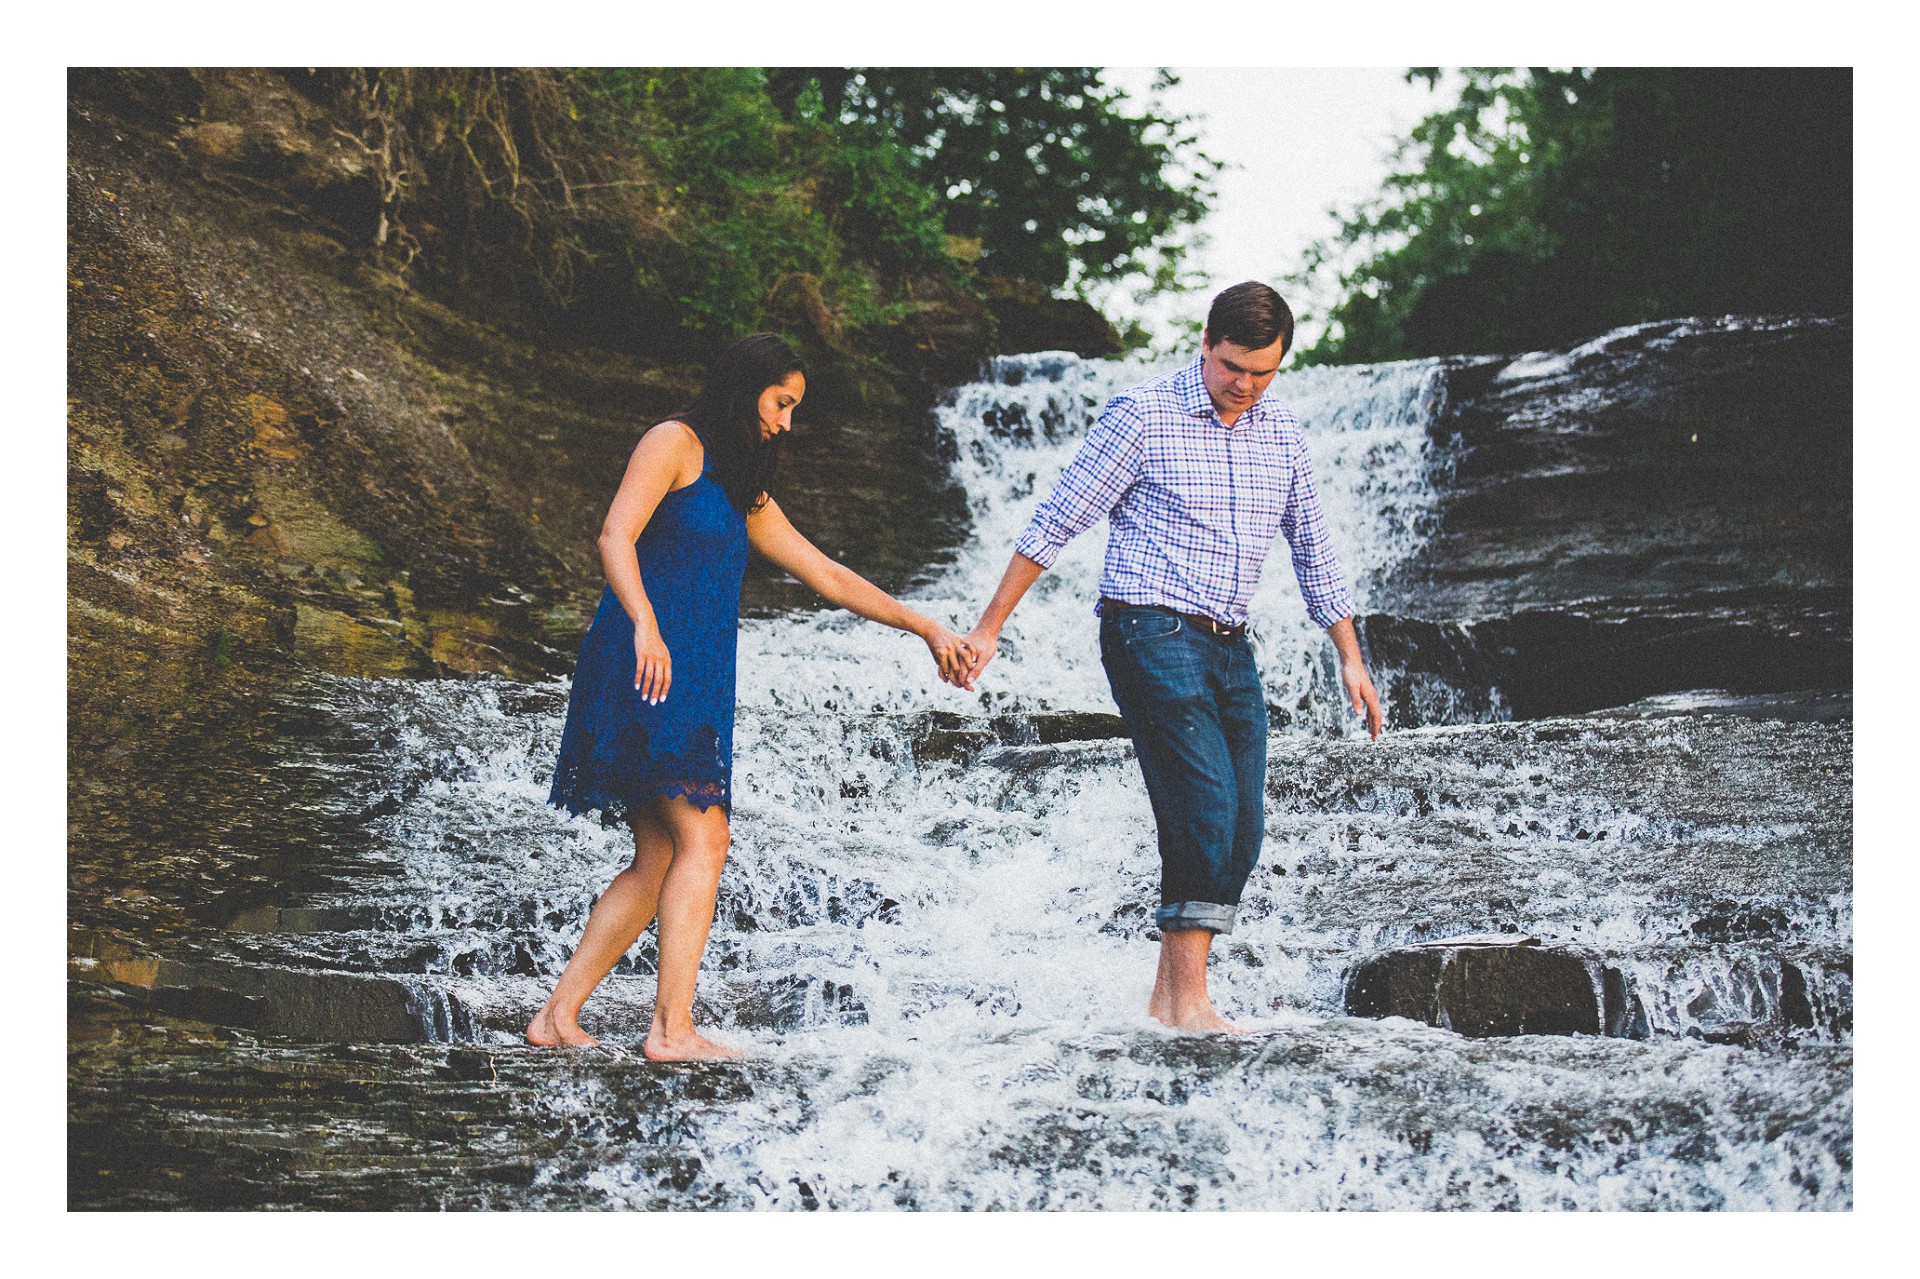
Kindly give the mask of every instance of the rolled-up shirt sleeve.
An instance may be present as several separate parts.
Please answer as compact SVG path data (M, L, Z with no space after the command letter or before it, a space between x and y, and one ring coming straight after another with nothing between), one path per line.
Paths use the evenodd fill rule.
M1066 544L1114 508L1139 476L1145 449L1145 413L1128 397L1115 397L1104 409L1047 499L1037 507L1029 524L1014 544L1014 551L1050 569Z
M1293 569L1309 616L1320 627L1327 628L1353 614L1353 600L1334 552L1318 496L1310 457L1301 436L1294 436L1293 483L1280 528L1290 550Z

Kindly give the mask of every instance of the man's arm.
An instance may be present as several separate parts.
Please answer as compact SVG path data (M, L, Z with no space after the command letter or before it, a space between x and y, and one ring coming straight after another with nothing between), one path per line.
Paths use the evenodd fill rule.
M1378 696L1364 663L1352 618L1353 600L1335 555L1318 496L1312 465L1302 436L1296 432L1292 489L1282 518L1281 533L1288 543L1294 571L1310 618L1326 629L1339 655L1341 681L1355 714L1364 714L1371 738L1378 738L1384 722Z
M1062 474L1051 495L1037 508L1027 528L1016 541L1014 555L982 617L965 641L976 654L962 686L968 689L997 652L999 633L1013 609L1038 577L1053 564L1067 542L1112 510L1137 477L1144 453L1145 415L1133 400L1123 396L1111 400Z
M973 661L960 685L970 692L979 674L997 653L1000 630L1016 605L1045 569L1040 563L1017 551L1013 555L994 594L973 631L964 639L974 652Z
M1330 533L1321 507L1311 460L1296 424L1291 442L1292 482L1280 523L1280 533L1289 545L1292 566L1308 614L1317 625L1330 629L1354 612L1353 600L1333 548Z

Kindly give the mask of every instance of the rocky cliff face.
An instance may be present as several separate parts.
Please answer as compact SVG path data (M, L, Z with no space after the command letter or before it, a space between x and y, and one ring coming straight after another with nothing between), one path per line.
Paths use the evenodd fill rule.
M1680 690L1712 688L1739 694L1850 687L1852 680L1852 325L1848 316L1703 317L1630 326L1564 351L1450 360L1446 368L1444 404L1433 420L1436 506L1426 542L1380 585L1362 629L1375 655L1394 666L1464 684L1493 683L1516 718L1586 711Z

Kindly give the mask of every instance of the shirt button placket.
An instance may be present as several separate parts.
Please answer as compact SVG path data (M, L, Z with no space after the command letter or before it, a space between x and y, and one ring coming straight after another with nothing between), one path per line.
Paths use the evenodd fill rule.
M1233 443L1238 425L1234 428L1229 428L1225 433L1225 445L1227 464L1227 501L1229 513L1231 541L1229 549L1229 558L1232 570L1232 584L1226 610L1230 615L1234 605L1239 599L1239 586L1241 551L1237 515L1237 478L1235 473Z

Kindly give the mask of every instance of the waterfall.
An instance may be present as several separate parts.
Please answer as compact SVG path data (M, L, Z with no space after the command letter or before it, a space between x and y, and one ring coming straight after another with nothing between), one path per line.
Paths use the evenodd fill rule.
M1099 659L1094 607L1108 530L1104 519L1070 543L1017 609L1002 633L1000 653L971 697L938 684L922 647L835 611L743 623L740 656L741 704L796 710L882 713L937 709L995 713L1114 710ZM910 597L915 606L965 633L989 599L1035 506L1049 493L1109 397L1168 368L1135 361L1089 361L1059 352L996 358L983 380L954 390L937 409L938 427L952 447L954 479L968 497L974 529L947 572ZM1333 543L1361 612L1375 580L1416 551L1432 520L1430 424L1445 395L1441 362L1426 360L1381 365L1306 369L1278 375L1267 395L1291 406L1303 425ZM1339 697L1330 643L1304 612L1284 541L1276 539L1250 610L1256 650L1276 722L1324 731L1358 732Z

